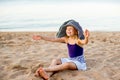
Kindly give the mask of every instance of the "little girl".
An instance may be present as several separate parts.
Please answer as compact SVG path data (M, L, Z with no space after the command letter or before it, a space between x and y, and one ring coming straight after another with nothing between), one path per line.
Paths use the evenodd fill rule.
M50 66L46 68L40 67L40 68L36 70L35 76L39 76L46 80L48 80L53 73L54 72L64 70L68 70L66 69L73 70L86 70L87 68L86 69L86 64L84 58L83 51L84 53L83 46L84 45L88 43L89 33L88 29L87 31L86 29L83 36L83 32L82 29L79 24L79 23L74 20L70 20L66 22L60 27L58 34L57 32L57 37L59 38L51 38L40 36L36 35L38 36L33 36L33 39L36 40L40 40L42 39L47 41L58 42L66 43L68 48L68 50L69 54L68 52L69 57L67 58L55 59L51 62Z

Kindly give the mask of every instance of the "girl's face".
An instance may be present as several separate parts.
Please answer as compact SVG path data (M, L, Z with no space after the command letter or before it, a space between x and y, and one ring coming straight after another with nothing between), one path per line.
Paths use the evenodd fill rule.
M67 36L73 36L77 34L77 30L72 26L67 26L66 31Z

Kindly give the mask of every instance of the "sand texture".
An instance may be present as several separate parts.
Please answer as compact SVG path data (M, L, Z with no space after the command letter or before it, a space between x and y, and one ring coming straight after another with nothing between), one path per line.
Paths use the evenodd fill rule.
M39 66L48 67L51 61L56 58L66 57L68 56L66 44L62 43L55 43L42 40L38 41L33 40L32 37L34 35L38 35L38 34L51 37L55 37L56 32L0 32L0 80L41 80L43 79L34 77L34 73L35 71ZM54 74L50 79L51 80L120 80L120 32L91 32L90 37L89 43L88 44L84 46L84 52L87 65L88 69L85 71L81 71L73 70L75 71L69 70L61 71Z

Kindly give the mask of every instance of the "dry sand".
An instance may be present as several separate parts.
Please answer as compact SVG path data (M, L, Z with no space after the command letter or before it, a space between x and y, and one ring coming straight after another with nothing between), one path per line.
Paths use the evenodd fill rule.
M52 59L63 57L67 57L67 49L66 44L62 43L54 43L46 41L41 40L39 41L32 40L32 36L38 34L46 36L55 36L55 32L0 32L0 80L32 80L30 79L37 80L43 80L39 78L35 78L34 75L35 70L40 66L44 66L45 67L49 66L50 63ZM81 71L73 70L75 71L67 70L58 72L53 75L50 80L120 80L120 32L91 32L90 39L88 44L84 46L85 50L84 51L88 69L85 71Z

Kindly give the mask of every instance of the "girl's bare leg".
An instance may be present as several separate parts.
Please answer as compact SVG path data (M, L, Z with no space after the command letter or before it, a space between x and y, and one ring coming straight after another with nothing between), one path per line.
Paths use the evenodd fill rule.
M70 69L75 70L77 69L76 65L72 62L68 62L58 65L51 66L47 68L44 68L45 71L52 72L64 70Z
M47 68L41 68L40 71L39 71L41 76L46 80L48 80L50 76L50 74L51 74L56 71L58 71L70 69L74 70L77 69L76 65L72 62L68 62L63 64L58 65L54 65L50 66ZM52 72L48 74L48 73L45 72Z
M61 64L61 60L59 59L56 59L52 60L52 61L49 67L50 67ZM35 73L35 76L38 77L40 76L40 73L41 67L37 69ZM48 72L48 76L50 77L53 73L54 72Z
M47 68L54 66L61 64L62 64L61 60L59 59L56 59L52 60L52 61L49 67ZM49 71L49 73L47 70L49 77L53 74L53 71Z

